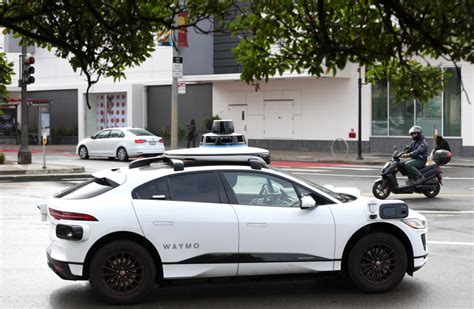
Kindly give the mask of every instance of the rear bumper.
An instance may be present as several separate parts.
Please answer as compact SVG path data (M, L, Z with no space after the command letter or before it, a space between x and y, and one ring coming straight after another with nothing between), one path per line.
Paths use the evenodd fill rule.
M83 277L72 274L70 266L70 263L56 260L52 258L51 258L49 250L48 249L46 253L47 257L47 263L51 270L58 275L61 279L68 280L72 280L74 281L79 280L83 280ZM74 263L72 264L79 265L79 264L78 263ZM81 267L83 265L81 264L80 264Z

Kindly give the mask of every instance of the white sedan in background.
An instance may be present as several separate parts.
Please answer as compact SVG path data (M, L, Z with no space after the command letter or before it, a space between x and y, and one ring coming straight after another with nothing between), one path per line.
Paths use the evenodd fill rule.
M157 155L164 153L165 149L164 144L164 140L160 137L140 128L133 128L126 127L122 128L108 128L100 131L90 137L79 142L76 149L76 152L82 160L91 157L103 157L116 158L122 161L126 161L130 157Z

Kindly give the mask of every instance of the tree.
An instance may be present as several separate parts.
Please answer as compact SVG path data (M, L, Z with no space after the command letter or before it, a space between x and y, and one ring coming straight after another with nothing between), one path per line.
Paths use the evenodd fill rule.
M75 71L79 69L85 76L88 83L88 89L103 76L113 77L115 81L125 77L124 70L128 67L142 64L155 48L156 33L179 29L175 19L179 12L188 12L187 24L181 27L195 27L198 31L207 32L211 29L199 29L199 22L214 16L214 18L225 18L232 4L231 0L194 0L187 3L177 0L158 0L152 1L140 0L86 0L82 1L68 0L57 1L53 0L36 1L26 0L0 1L0 27L4 27L7 32L13 32L21 38L20 44L36 45L43 48L54 49L56 56L67 59ZM0 82L8 84L10 73L4 60L0 61Z
M356 63L367 68L367 77L370 82L379 79L390 80L392 90L400 100L414 97L424 102L442 90L442 75L440 69L431 65L428 59L442 59L456 65L462 60L474 63L474 2L470 0L429 0L407 1L381 0L261 0L248 2L240 6L240 16L234 20L231 29L234 33L238 33L244 37L234 50L237 59L243 66L241 77L244 81L258 85L259 81L266 80L273 75L287 71L300 73L306 71L311 75L321 76L330 72L335 74L349 63Z
M0 103L2 103L6 101L7 95L6 85L11 83L11 76L13 73L13 64L7 61L5 57L6 57L6 53L0 53Z

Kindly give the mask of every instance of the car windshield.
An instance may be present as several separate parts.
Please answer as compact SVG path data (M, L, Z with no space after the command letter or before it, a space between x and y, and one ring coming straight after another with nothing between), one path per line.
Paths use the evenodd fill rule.
M334 198L343 203L348 201L348 198L329 189L325 187L306 179L287 172L275 167L271 168L285 174L290 175L295 178L300 180L308 184L322 192Z
M145 130L141 129L129 129L128 131L137 136L153 136L155 135Z

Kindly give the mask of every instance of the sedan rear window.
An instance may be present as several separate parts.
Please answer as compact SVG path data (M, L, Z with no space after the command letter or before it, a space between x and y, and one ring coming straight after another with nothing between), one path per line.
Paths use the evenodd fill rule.
M137 136L153 136L155 135L145 130L141 129L129 129L128 131Z
M120 185L107 178L94 178L83 182L66 189L54 195L55 198L76 199L85 199L94 197L104 193Z

